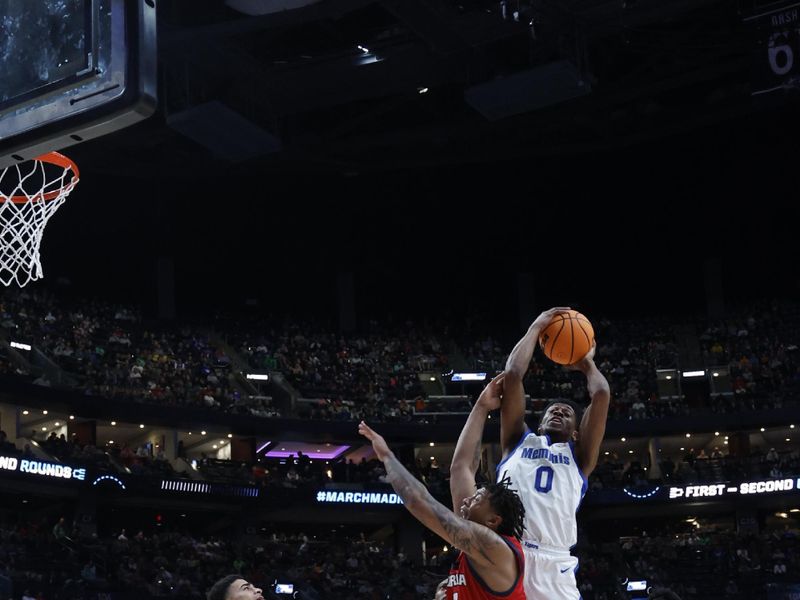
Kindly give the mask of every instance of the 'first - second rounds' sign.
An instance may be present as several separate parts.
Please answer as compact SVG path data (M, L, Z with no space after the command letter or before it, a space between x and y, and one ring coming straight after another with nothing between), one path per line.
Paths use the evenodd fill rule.
M800 478L787 478L764 481L752 482L743 482L736 485L724 484L694 485L669 488L669 499L681 498L690 499L713 498L729 495L759 495L780 492L794 491L800 488Z
M30 459L20 459L16 457L0 456L0 472L5 471L15 472L23 474L43 476L48 478L74 480L84 481L86 477L86 469L82 468L74 468L66 465L46 462Z

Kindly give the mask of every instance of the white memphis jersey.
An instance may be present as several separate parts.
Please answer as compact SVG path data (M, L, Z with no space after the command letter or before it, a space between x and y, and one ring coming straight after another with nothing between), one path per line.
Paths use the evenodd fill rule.
M587 481L577 464L573 442L549 444L549 436L527 432L516 447L497 467L497 481L507 476L511 479L510 487L520 494L525 510L523 540L556 549L570 550L577 542L577 528L576 513L588 486Z

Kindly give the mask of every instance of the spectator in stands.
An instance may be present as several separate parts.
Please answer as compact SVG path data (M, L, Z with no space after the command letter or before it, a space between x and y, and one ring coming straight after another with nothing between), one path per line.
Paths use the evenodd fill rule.
M83 567L81 571L81 577L84 581L89 582L94 582L96 579L96 567L92 558L89 558L87 562Z
M645 404L640 400L642 399L638 399L631 405L632 415L632 419L642 419L646 418L646 409Z
M245 579L240 575L227 575L215 583L211 588L207 594L207 600L256 600L263 597L261 589L256 587Z
M765 457L765 461L770 464L775 464L779 462L780 458L774 447L770 448Z
M47 376L43 372L43 374L33 380L33 384L41 386L44 387L51 387L51 383Z
M57 542L62 540L67 539L68 535L65 522L65 518L62 516L54 526L52 530L53 536Z
M0 453L5 454L14 454L18 453L16 446L8 440L7 435L5 431L0 430Z
M675 463L667 456L660 464L662 476L666 482L671 479L675 471Z

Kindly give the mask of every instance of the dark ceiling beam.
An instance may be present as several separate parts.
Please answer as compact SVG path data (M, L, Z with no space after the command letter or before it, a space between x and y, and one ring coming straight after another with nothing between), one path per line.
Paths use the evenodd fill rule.
M547 110L538 111L515 118L493 123L477 122L469 126L462 120L443 121L436 127L425 126L415 129L409 128L396 132L383 132L377 136L366 135L340 141L334 149L307 149L314 156L321 150L330 154L333 160L344 155L366 168L379 166L373 159L377 157L393 167L410 167L439 164L442 159L425 151L437 139L439 148L433 152L441 152L448 140L459 148L459 154L441 164L453 164L461 160L482 161L493 155L515 157L585 151L628 145L635 142L684 131L744 114L752 109L749 96L738 103L734 101L729 108L720 108L720 118L715 117L716 107L698 105L694 115L668 120L667 125L648 127L620 134L618 140L598 139L553 141L547 132L576 132L574 126L568 126L576 114L587 114L593 119L607 118L609 112L620 106L628 106L639 100L651 98L658 100L658 95L739 74L746 78L750 64L750 57L741 57L722 64L710 64L693 71L625 90L591 96ZM413 146L414 152L403 151Z
M339 18L344 15L375 3L377 0L322 0L321 2L304 7L256 17L246 17L209 25L171 30L165 27L159 31L159 49L162 53L178 51L193 52L197 43L206 43L223 38L251 33L296 26L311 22Z
M578 18L586 33L592 36L609 34L633 28L673 21L681 17L685 17L686 13L699 11L708 7L716 5L725 7L730 5L731 11L736 9L735 3L722 0L639 0L625 9L621 0L604 0L588 6L583 2L564 2L563 8L570 11ZM551 4L553 0L538 0L545 5Z
M530 29L526 23L502 19L493 13L470 13L470 14L459 17L455 23L463 40L472 48L480 47L513 37L522 36L530 38Z
M401 95L396 95L387 99L349 119L344 119L338 122L331 128L321 134L321 139L326 143L331 143L338 139L343 137L355 130L388 114L416 99L417 93L407 94Z
M439 54L450 54L465 50L469 47L458 33L452 27L455 15L434 10L429 4L420 0L381 0L381 5L390 13L431 46Z
M392 158L375 161L369 161L371 156L381 156L378 149L373 148L372 153L352 158L358 170L374 172L461 165L481 165L542 157L567 156L599 151L616 150L647 141L689 133L699 128L743 117L754 112L754 107L747 103L736 103L724 108L716 107L707 109L688 118L665 121L653 125L615 134L609 137L592 136L588 139L576 139L552 141L548 136L547 140L531 138L512 142L504 138L485 137L480 139L472 138L454 144L432 147L430 140L431 134L423 135L424 139L408 140L407 147L414 147L414 152L404 151L400 148L393 148Z
M379 62L362 65L354 64L360 59L356 55L296 69L271 69L263 74L262 86L272 90L271 101L279 115L295 114L342 105L348 102L382 98L390 95L412 93L420 86L430 87L457 82L468 82L470 74L469 63L461 56L432 57L426 47L420 41L391 47L375 54Z
M498 13L481 11L459 14L454 12L436 11L423 0L382 0L381 5L413 32L428 43L437 53L444 54L462 52L482 47L501 40L520 35L529 35L529 29L525 24L508 20L503 20Z

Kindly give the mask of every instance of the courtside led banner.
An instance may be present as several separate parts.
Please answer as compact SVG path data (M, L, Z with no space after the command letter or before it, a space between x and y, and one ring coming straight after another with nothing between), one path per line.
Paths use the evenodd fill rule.
M690 499L701 498L710 498L731 495L759 495L780 492L792 491L800 489L800 478L787 478L783 479L741 483L737 485L722 484L702 485L693 485L681 487L669 487L669 499L684 498Z
M86 477L86 468L75 468L65 465L29 459L23 459L15 457L0 456L0 471L15 472L23 474L43 476L48 478L74 480L84 481Z
M776 494L800 492L800 477L794 477L754 481L664 486L655 484L651 486L626 487L622 489L605 489L588 493L585 501L586 505L609 505L629 503L657 502L686 503L701 501L729 501L737 496L755 497Z

